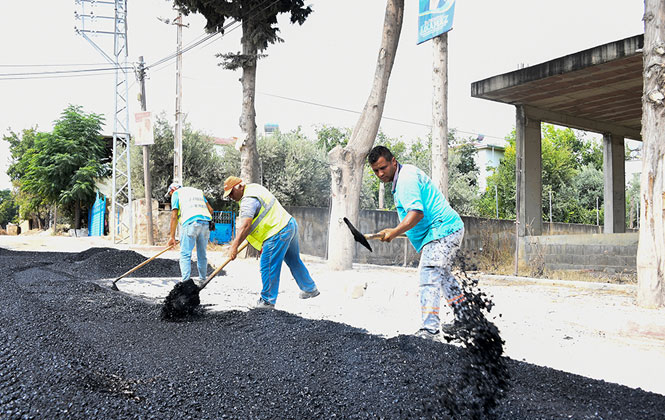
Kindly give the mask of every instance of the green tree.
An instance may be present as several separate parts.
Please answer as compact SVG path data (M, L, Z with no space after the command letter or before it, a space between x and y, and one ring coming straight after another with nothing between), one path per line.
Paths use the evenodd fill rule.
M636 228L639 224L639 214L640 192L640 177L639 173L633 173L626 190L626 214L628 215L627 220L627 227L632 228Z
M53 162L60 168L54 168L54 173L62 173L66 178L66 183L59 196L59 202L68 210L73 210L74 225L76 229L80 228L82 206L88 207L95 201L96 183L97 179L110 175L110 156L103 138L100 133L104 119L101 115L84 113L82 107L70 105L62 113L60 118L56 122L52 134L54 142L57 146L53 150L58 154L58 158Z
M477 154L477 150L471 141L467 141L452 149L454 154L455 153L457 157L454 163L455 168L458 173L471 175L468 179L468 185L473 186L477 185L477 178L479 173L479 169L475 162L475 155Z
M602 145L595 141L587 139L585 133L574 130L570 128L557 128L551 124L543 124L542 129L543 138L547 138L555 147L568 150L574 157L575 163L574 168L579 169L587 165L591 164L598 170L602 171L603 159L603 152Z
M317 137L317 146L323 149L328 153L332 149L337 146L344 147L348 144L348 140L351 135L351 128L340 128L332 126L323 125L323 126L316 128L315 132Z
M19 133L10 131L9 135L3 136L3 139L9 143L10 147L11 163L7 171L12 183L17 189L17 193L15 199L19 209L19 219L33 219L37 221L37 225L41 228L45 221L45 217L48 212L48 204L43 198L36 194L31 194L21 188L23 178L27 171L31 159L31 155L35 153L34 144L38 132L36 127L32 128L26 129Z
M549 220L549 191L552 191L553 198L552 211L554 221L573 223L596 223L595 202L599 190L602 198L602 175L597 165L602 166L602 150L599 145L588 141L570 129L559 129L549 124L543 124L541 145L542 155L542 196L543 220ZM496 217L496 196L498 196L499 218L515 218L515 130L506 139L509 144L504 152L504 156L494 173L488 179L488 187L477 203L478 214L489 217Z
M9 135L3 136L3 140L7 141L10 147L11 163L6 172L12 181L17 182L24 176L27 170L29 161L30 160L28 154L34 152L32 149L34 148L35 138L38 132L36 127L32 128L26 129L19 133L11 131L10 130Z
M448 192L450 205L461 215L474 216L478 214L476 203L478 199L478 192L477 179L479 171L473 160L473 155L476 151L473 145L467 145L457 148L451 148L449 154L448 164L450 172Z
M328 207L330 197L330 173L325 150L308 139L299 128L288 133L275 132L271 135L259 138L258 148L261 161L263 178L262 182L284 205L301 206Z
M75 228L80 228L81 206L94 202L97 179L109 173L109 152L100 133L103 117L93 113L86 114L80 106L70 105L62 112L51 133L37 131L36 128L23 131L22 135L12 133L4 139L9 141L12 160L8 173L19 189L18 199L21 209L21 215L25 217L30 213L39 215L45 205L61 205L72 215Z
M185 14L200 13L207 19L206 31L224 33L226 19L232 19L242 23L242 52L216 55L224 60L220 65L229 70L242 69L241 81L243 89L243 101L240 125L244 138L241 150L241 177L249 182L258 182L260 177L258 153L256 144L255 95L257 61L262 56L258 53L265 51L269 45L284 41L278 36L277 15L289 12L291 23L302 25L312 11L311 7L304 7L304 0L259 1L253 0L235 0L221 1L199 0L174 0L174 4Z
M190 124L184 124L182 142L183 152L183 181L185 185L201 189L216 210L223 208L222 198L223 194L223 182L226 176L236 174L236 172L225 171L222 157L217 153L216 148L207 136L199 131L193 130ZM152 198L162 202L167 200L164 195L168 186L172 181L174 152L173 148L174 140L174 130L168 123L164 114L157 116L154 125L154 144L150 146L150 162L152 189ZM140 148L136 147L132 151L135 157L132 161L132 186L135 196L144 197L143 174L143 163Z
M15 199L14 195L10 189L6 189L4 190L0 190L0 227L7 229L6 228L7 223L17 223L17 218L19 209Z

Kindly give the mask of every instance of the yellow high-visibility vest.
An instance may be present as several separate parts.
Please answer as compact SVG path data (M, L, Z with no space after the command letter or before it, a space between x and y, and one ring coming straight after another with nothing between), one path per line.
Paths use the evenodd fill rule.
M263 242L276 234L284 228L290 220L291 216L282 206L272 193L262 186L258 184L250 183L245 186L243 197L252 197L256 198L260 201L261 205L259 213L252 221L249 234L247 238L248 242L257 250L261 250Z

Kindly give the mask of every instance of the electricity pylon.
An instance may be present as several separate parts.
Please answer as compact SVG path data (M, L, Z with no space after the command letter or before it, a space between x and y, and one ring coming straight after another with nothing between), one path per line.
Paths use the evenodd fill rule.
M130 153L129 115L128 98L128 78L129 68L127 62L128 57L127 34L127 0L75 0L75 4L80 8L75 13L75 18L81 22L81 28L75 27L76 32L84 38L115 67L115 107L113 129L113 140L112 205L109 221L112 239L114 243L125 242L134 243L133 228ZM111 56L91 38L97 35L102 36L113 35L113 52ZM123 218L119 217L119 208L123 208ZM114 6L113 12L109 9ZM96 13L98 7L100 14Z

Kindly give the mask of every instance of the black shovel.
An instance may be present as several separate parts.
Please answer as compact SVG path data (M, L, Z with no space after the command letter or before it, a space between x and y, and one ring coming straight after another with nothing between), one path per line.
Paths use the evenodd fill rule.
M342 218L351 231L355 240L359 243L365 247L371 252L373 251L368 241L368 239L372 240L377 239L381 239L384 235L381 233L377 233L364 235L352 225L352 224L346 217ZM406 238L406 235L399 235L398 238Z

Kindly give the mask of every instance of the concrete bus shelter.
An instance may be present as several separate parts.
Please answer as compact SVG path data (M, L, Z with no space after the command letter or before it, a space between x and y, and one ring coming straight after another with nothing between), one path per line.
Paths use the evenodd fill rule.
M641 140L642 95L643 85L643 34L606 44L472 83L471 96L514 105L516 109L516 171L521 171L519 213L519 236L541 235L543 231L541 198L542 188L541 121L602 134L604 139L604 233L625 233L625 196L624 139Z

